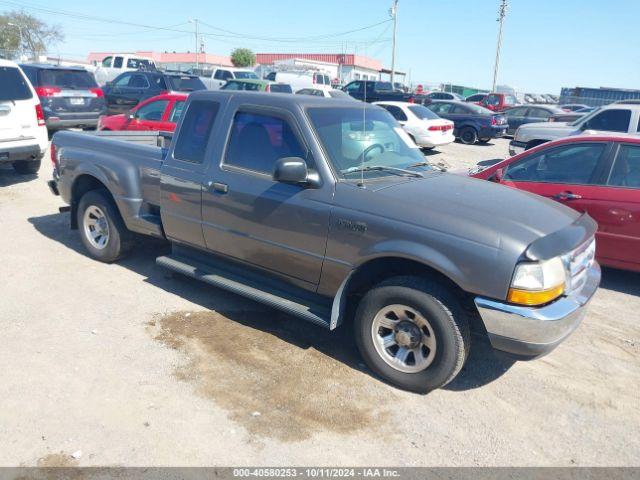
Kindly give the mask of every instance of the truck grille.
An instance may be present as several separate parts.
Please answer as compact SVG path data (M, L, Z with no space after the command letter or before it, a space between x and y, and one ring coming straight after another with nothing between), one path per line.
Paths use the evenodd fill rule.
M586 282L588 269L592 266L595 260L596 243L594 238L593 238L563 257L568 278L566 292L569 294L580 290Z

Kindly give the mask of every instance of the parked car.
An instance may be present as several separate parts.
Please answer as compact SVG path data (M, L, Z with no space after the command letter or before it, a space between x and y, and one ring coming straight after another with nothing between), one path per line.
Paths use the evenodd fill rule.
M553 96L549 94L544 94L542 95L545 99L547 104L557 104L558 100Z
M489 93L486 97L479 105L494 112L500 112L513 107L519 104L518 100L514 95L502 93Z
M388 113L376 106L303 95L259 95L248 92L209 91L191 93L169 149L146 147L75 132L57 132L51 145L55 176L48 186L70 205L71 222L91 258L113 263L132 249L134 233L169 239L173 251L156 259L158 265L253 299L332 330L352 315L356 343L370 369L387 381L409 390L428 392L453 380L466 362L471 342L469 321L477 321L496 349L529 357L547 353L565 339L579 324L600 280L599 266L593 259L595 224L588 216L514 189L446 173L430 166Z
M490 139L503 137L508 127L506 119L503 115L495 113L480 106L471 103L450 101L435 101L427 107L440 117L450 120L454 122L454 134L462 143L472 145L477 142L482 143L487 143Z
M507 119L508 124L507 135L513 135L516 129L525 124L539 122L548 122L553 115L565 113L562 109L554 106L536 105L523 105L508 109L502 112Z
M343 90L356 99L372 103L380 101L398 101L422 104L430 103L432 101L426 95L406 93L395 90L390 82L386 82L367 80L356 80L346 84Z
M454 125L452 121L441 118L423 105L418 105L405 102L375 102L374 104L380 106L386 110L396 119L411 138L416 145L422 148L431 149L454 142L455 138L453 133Z
M427 94L426 96L431 100L445 100L462 101L466 101L462 96L455 93L436 91Z
M254 71L248 69L227 67L221 67L214 70L209 83L207 83L207 88L211 90L217 90L224 86L228 81L236 79L241 80L259 80L259 78Z
M584 104L564 104L559 107L568 112L571 112L579 110L586 108L589 108L589 106Z
M562 112L552 115L549 119L550 122L574 122L588 113L592 112L597 107L586 107L572 112L568 112L562 109Z
M498 183L544 196L591 216L598 224L596 256L601 264L612 267L640 271L640 137L625 135L608 135L604 136L585 136L571 137L550 142L505 160L481 171L472 173L474 177L491 180Z
M550 122L542 123L535 123L524 125L517 129L509 146L510 155L514 155L551 140L584 133L624 133L637 134L640 130L640 105L629 105L611 104L597 109L579 118L573 122L567 123Z
M289 84L294 92L305 88L309 88L325 90L332 90L330 75L319 72L307 70L294 70L292 71L285 71L271 72L265 76L265 79L273 82Z
M39 170L42 158L48 146L47 130L45 124L44 113L35 90L17 64L7 60L0 59L0 164L10 163L18 174L33 174Z
M481 93L477 94L471 95L465 98L465 101L468 102L474 103L479 105L486 99L487 95L486 93Z
M117 131L121 130L134 131L164 131L173 132L182 113L187 98L187 94L173 93L164 94L145 100L141 102L128 112L124 114L100 117L98 124L98 130L107 131Z
M168 92L188 92L207 89L198 76L184 73L164 72L158 71L152 72L137 71L133 72L125 72L103 88L109 114L126 113L141 101Z
M135 55L126 54L116 54L105 57L95 70L94 75L97 82L101 85L105 85L110 81L114 80L120 74L127 71L135 71L139 70L152 71L156 70L155 62L152 59Z
M220 90L224 90L259 91L277 93L293 93L291 86L287 84L271 82L271 81L255 79L248 79L244 80L229 80Z
M41 103L47 128L51 134L58 130L66 128L74 128L95 129L100 116L106 113L106 106L103 91L99 87L92 74L80 67L67 67L48 64L24 64L20 66L35 89Z
M331 98L345 99L355 101L357 100L355 99L343 91L336 89L326 89L308 88L299 90L295 94L318 96L320 97Z

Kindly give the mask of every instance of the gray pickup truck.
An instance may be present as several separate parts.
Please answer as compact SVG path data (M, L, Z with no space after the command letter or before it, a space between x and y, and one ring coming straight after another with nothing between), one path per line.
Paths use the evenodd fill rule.
M444 173L431 166L389 113L374 105L306 96L220 91L192 93L169 148L135 144L83 133L58 132L52 140L53 179L48 186L71 207L71 227L78 230L89 254L99 261L114 262L134 246L134 233L169 239L172 254L157 258L158 265L266 304L329 329L351 322L360 352L370 368L388 382L413 391L426 392L447 384L458 374L469 354L471 328L487 336L496 349L531 358L549 352L578 326L599 283L600 269L594 260L596 224L589 217L542 198L485 181Z

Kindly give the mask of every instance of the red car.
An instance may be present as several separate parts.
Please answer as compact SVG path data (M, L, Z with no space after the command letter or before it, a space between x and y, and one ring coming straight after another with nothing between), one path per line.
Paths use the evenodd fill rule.
M597 257L602 265L640 272L640 138L631 136L586 136L582 135L558 140L544 144L495 164L483 170L470 172L470 176L495 182L541 195L557 201L578 211L587 213L598 222L597 243Z
M99 117L98 130L158 131L166 131L173 132L184 107L187 98L187 94L173 93L168 93L153 97L141 102L133 108L126 114Z
M478 104L484 107L495 112L501 112L509 108L511 108L517 105L518 101L514 95L507 94L501 93L490 93Z

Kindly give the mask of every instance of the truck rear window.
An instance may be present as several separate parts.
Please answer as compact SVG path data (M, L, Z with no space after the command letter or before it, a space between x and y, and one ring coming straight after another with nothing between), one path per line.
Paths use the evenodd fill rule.
M39 72L39 85L44 86L53 86L70 89L84 89L95 88L98 86L93 76L89 73L85 71L73 70L54 69L48 70L44 69Z
M0 67L0 101L10 101L31 99L33 95L27 83L27 81L18 69L14 67Z
M205 153L209 137L219 109L220 104L216 102L197 100L191 102L188 107L182 124L179 130L173 155L175 159L199 164L203 163Z

